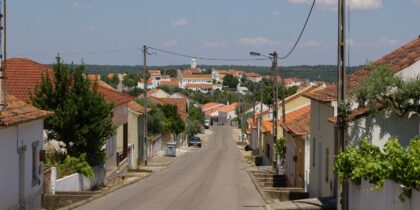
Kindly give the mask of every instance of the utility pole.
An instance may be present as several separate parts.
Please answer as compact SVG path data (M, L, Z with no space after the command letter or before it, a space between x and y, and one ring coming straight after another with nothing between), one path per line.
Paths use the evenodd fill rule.
M280 69L280 73L282 88L281 96L282 98L282 124L285 125L286 121L286 117L285 100L286 96L285 92L286 90L284 80L284 73L283 68ZM285 138L286 132L286 130L283 125L282 131L284 139Z
M147 165L147 80L146 62L147 56L147 47L145 44L143 47L143 57L144 61L143 68L143 73L144 91L144 132L143 131L144 137L143 136L144 143L143 141L144 148L143 146L144 151L143 153L145 157L144 158L144 163L146 167Z
M278 123L277 125L278 119L278 94L277 67L278 62L277 64L278 55L276 51L269 55L272 56L272 64L273 84L273 117L272 121L273 131L273 143L274 145L277 141L278 130L277 132Z
M346 98L345 79L346 75L345 62L345 9L345 0L339 0L338 3L338 58L337 62L338 70L337 95L338 107L338 133L336 143L337 147L336 148L336 156L340 150L343 151L345 150L345 139L346 115L344 110L340 110L344 107L340 106L345 102ZM343 210L348 210L349 205L348 200L348 182L343 180L341 188L341 197L342 201L341 208ZM336 174L336 183L338 183L338 177ZM341 202L337 201L339 207Z
M6 78L6 70L7 48L6 23L6 0L3 0L3 12L2 14L0 10L0 49L1 52L1 44L3 40L3 54L3 56L0 52L0 113L7 105L7 99ZM1 35L3 35L3 39L2 41L1 39ZM3 19L3 26L1 26L2 21ZM4 85L1 84L4 83Z

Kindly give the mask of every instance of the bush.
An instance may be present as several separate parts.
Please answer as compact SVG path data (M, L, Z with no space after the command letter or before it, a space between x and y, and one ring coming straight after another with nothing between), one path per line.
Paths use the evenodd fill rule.
M79 158L75 157L67 156L63 162L64 163L57 165L58 171L58 176L56 177L62 177L76 173L80 173L84 175L90 179L91 181L95 176L94 172L93 170L89 164L86 159L86 154L82 154Z

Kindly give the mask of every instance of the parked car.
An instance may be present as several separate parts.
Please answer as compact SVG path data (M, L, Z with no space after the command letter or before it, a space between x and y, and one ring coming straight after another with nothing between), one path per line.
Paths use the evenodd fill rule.
M210 125L210 120L206 119L204 122L204 127L205 129L209 129Z
M199 137L195 136L194 136L190 138L188 142L188 147L193 146L199 146L197 147L201 148L201 139Z

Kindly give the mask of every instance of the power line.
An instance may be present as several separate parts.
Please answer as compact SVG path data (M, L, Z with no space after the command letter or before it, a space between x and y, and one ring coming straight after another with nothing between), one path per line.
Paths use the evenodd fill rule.
M285 59L289 57L295 49L297 46L304 32L306 27L309 20L314 7L316 0L313 0L313 2L311 6L310 10L307 16L306 20L298 37L295 43L291 49L285 56L281 57L278 58L280 59Z
M193 58L201 60L218 61L247 61L264 60L268 60L268 58L252 58L254 59L246 58L213 58L205 57L195 56L179 53L161 49L159 49L152 47L148 47L148 49L168 54L182 57Z

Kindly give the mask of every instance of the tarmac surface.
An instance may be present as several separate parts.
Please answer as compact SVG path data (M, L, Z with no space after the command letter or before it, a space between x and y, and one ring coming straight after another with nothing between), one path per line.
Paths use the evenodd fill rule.
M133 184L115 191L82 206L77 209L83 210L100 209L100 210L113 209L179 209L183 210L192 209L264 209L265 204L252 181L247 173L245 164L236 146L236 142L233 138L232 127L228 126L215 126L211 128L213 132L203 144L202 148L190 147L188 152L169 165L169 167Z

